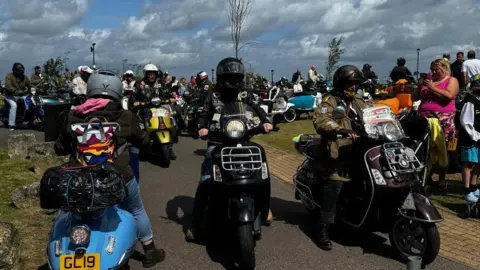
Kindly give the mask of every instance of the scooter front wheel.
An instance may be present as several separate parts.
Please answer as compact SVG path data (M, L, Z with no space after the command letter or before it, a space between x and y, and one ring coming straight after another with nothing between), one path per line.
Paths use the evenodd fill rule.
M440 236L437 227L435 223L424 223L407 219L403 217L399 217L394 224L390 233L389 234L391 245L399 252L401 257L405 260L407 260L409 256L418 256L422 258L422 264L427 265L433 262L439 253L440 247Z
M285 111L283 115L286 122L294 122L296 119L296 111L292 108L291 108L286 111Z
M251 270L255 269L256 264L255 253L255 243L252 226L251 224L240 224L237 228L237 236L239 247L238 259L238 263L241 269Z

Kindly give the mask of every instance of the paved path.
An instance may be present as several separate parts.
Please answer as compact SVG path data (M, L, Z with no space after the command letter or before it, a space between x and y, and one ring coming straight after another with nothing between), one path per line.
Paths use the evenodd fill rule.
M294 200L292 186L281 181L277 178L272 178L272 203L271 207L276 219L272 226L263 230L263 239L258 242L256 249L258 269L346 269L358 270L363 269L387 269L402 270L407 268L404 264L396 260L386 239L380 236L371 235L360 240L351 233L347 233L335 242L333 251L325 252L318 249L308 236L311 232L306 213L302 205ZM141 162L141 189L144 203L153 225L153 230L156 237L156 243L167 250L167 258L165 262L152 269L232 269L228 260L229 248L224 248L220 250L208 250L203 246L185 242L182 230L184 225L188 224L193 197L198 180L200 164L202 157L193 153L198 149L205 148L205 142L197 141L187 138L182 138L176 148L178 160L173 162L171 167L167 169L157 167L147 162ZM444 258L438 258L428 269L462 270L471 268ZM0 141L4 145L9 132L0 128ZM142 269L139 263L133 262L132 269ZM270 154L269 159L275 160Z

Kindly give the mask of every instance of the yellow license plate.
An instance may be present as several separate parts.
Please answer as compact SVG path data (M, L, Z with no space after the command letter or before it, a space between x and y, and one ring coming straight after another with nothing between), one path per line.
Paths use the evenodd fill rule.
M455 138L455 139L449 142L448 143L448 148L447 146L448 151L455 151L457 148L457 138Z
M186 119L188 122L189 118L188 115L186 115Z
M93 254L74 255L76 254L68 255L60 255L60 270L100 270L100 254L97 253Z

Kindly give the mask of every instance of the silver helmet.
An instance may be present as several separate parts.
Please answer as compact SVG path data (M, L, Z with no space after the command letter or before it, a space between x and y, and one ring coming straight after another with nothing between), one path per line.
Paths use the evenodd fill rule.
M87 92L86 94L87 98L96 97L101 97L110 98L116 101L120 101L122 97L123 85L121 80L114 72L110 71L101 70L93 73L89 78L87 82Z

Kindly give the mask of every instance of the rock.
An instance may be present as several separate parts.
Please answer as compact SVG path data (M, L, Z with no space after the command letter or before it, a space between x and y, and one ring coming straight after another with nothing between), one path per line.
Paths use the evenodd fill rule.
M40 183L36 182L16 189L12 192L12 198L11 196L12 204L16 207L22 209L24 209L29 207L33 205L39 205Z
M0 222L0 269L9 270L18 270L19 250L19 246L20 242L18 232L15 227L11 224L7 222Z
M36 143L32 145L29 146L27 150L27 154L30 158L35 157L52 157L56 156L54 149L55 142L43 142L39 143Z
M8 143L8 154L11 159L19 158L20 159L24 159L29 155L28 151L31 146L37 143L37 142L36 138L34 134L17 134L13 135L9 135L7 143Z

